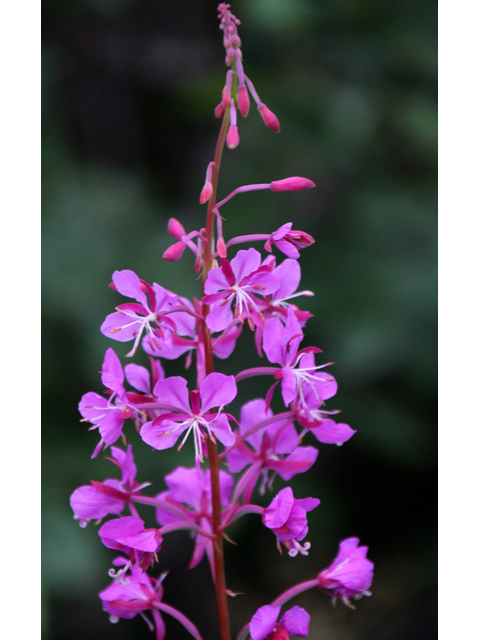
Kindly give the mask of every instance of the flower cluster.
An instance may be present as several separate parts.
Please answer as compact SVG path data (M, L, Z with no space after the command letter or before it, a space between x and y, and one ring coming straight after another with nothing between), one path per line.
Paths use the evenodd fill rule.
M314 443L343 445L356 433L351 427L332 418L339 412L325 407L338 390L334 376L325 370L332 363L316 363L320 348L302 345L305 325L313 314L292 302L311 297L313 292L300 290L300 251L314 242L307 232L293 230L291 221L270 233L238 236L225 241L220 210L233 196L251 190L294 191L315 187L311 180L296 176L267 183L240 186L218 203L216 193L222 145L234 148L238 143L236 108L246 117L251 93L266 124L274 131L281 130L276 117L260 100L253 85L244 73L237 19L223 2L219 7L228 71L221 102L214 112L223 120L216 155L209 165L199 202L208 204L206 226L188 234L180 222L171 218L167 229L176 241L162 256L168 263L180 259L187 247L195 254L195 271L203 276L202 295L192 301L155 283L150 284L130 270L114 271L110 288L125 298L105 320L100 331L111 340L133 343L126 358L143 349L150 359L150 370L134 363L123 365L112 347L107 349L100 374L105 395L92 391L83 395L78 406L83 420L100 433L91 458L108 449L111 462L120 469L121 479L110 478L77 488L71 496L71 508L83 527L111 516L97 531L103 544L116 552L109 574L114 582L99 595L112 621L141 614L160 640L166 633L161 611L174 617L197 639L200 631L179 611L163 602L165 576L154 573L165 535L187 529L195 539L189 568L194 569L206 555L215 586L222 640L230 638L223 559L222 543L234 521L248 514L260 515L264 527L272 532L280 554L284 546L291 557L308 554L308 513L320 505L318 497L297 497L289 485L279 490L265 507L254 501L273 489L278 477L287 483L297 474L307 472L317 460L318 450ZM297 605L280 616L281 606L294 595L313 586L352 607L350 600L369 594L374 569L357 537L341 541L338 557L315 579L293 587L271 604L261 606L243 630L254 640L286 640L292 634L306 638L310 621L309 613ZM143 442L157 451L193 445L191 468L178 467L165 477L166 490L147 496L148 483L138 484L131 442ZM252 332L257 351L269 363L227 375L214 371L215 359L229 358L243 330ZM267 394L244 402L238 414L230 408L244 379L255 376L268 376L271 380ZM184 357L187 370L195 361L196 380L168 375L168 361ZM253 246L228 255L237 244L263 241L264 255ZM286 409L275 414L271 406L275 393ZM154 514L141 517L136 509L154 507ZM220 461L227 470L219 470Z

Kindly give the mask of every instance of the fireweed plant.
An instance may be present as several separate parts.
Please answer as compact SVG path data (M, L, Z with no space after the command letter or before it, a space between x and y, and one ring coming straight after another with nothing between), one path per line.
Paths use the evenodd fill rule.
M292 229L291 221L269 234L246 235L224 240L221 210L235 195L253 190L296 191L316 186L307 178L293 177L239 187L218 202L217 187L224 145L233 150L239 143L237 111L246 118L252 97L266 126L279 133L279 120L260 99L252 82L244 72L238 21L226 3L218 7L228 70L220 104L214 109L221 126L213 160L209 163L199 203L208 205L205 227L187 233L179 221L170 218L167 229L176 241L164 252L164 261L178 261L187 247L195 256L195 271L202 276L202 298L190 301L155 283L147 283L130 270L114 271L111 288L126 299L105 319L100 332L114 341L130 343L127 358L143 348L149 356L150 370L132 363L123 367L113 348L107 348L101 372L104 396L92 391L83 396L78 407L84 420L101 435L91 458L109 448L109 458L122 475L75 489L70 504L81 527L112 515L98 530L102 543L116 552L109 574L114 581L98 595L112 622L141 615L160 640L166 635L162 613L175 617L196 640L201 640L200 632L184 614L164 602L163 574L153 578L164 536L179 530L189 530L195 540L190 569L207 556L215 588L221 640L231 640L227 599L233 594L227 588L224 567L223 540L234 521L252 513L271 531L280 553L309 555L307 514L321 503L316 497L297 497L289 486L279 491L265 509L253 502L256 487L262 496L267 488L272 489L277 475L287 481L313 467L319 450L302 442L312 437L322 444L343 444L356 433L345 423L336 423L324 403L337 393L337 382L316 359L319 348L303 345L303 327L312 314L297 307L294 301L314 294L300 290L300 251L315 242L308 233ZM366 558L367 549L353 536L340 542L338 553L331 565L310 580L293 586L271 603L260 607L238 635L239 640L287 640L291 635L308 636L310 616L302 607L283 608L290 599L313 587L354 609L352 601L369 594L374 564ZM179 449L193 439L192 467L179 467L165 477L166 488L153 496L144 493L150 483L139 483L131 446L123 432L126 421L134 424L132 436L156 450ZM259 356L265 356L269 366L253 367L228 376L214 370L215 359L229 358L242 331L251 332ZM249 399L235 418L227 407L236 397L243 379L254 376L270 376L272 384L265 398ZM196 388L192 388L183 377L166 375L162 363L185 355L187 368L194 359L196 366ZM153 506L159 527L146 528L136 509L138 504ZM286 409L275 415L270 407L273 394L280 394ZM252 246L232 254L235 245L262 242L266 256ZM284 256L272 255L273 246ZM125 448L116 446L120 438Z

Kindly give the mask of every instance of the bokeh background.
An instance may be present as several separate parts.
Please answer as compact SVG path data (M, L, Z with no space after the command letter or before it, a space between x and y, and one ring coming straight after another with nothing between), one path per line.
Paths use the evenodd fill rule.
M334 558L339 540L355 534L368 546L376 567L372 598L359 601L357 611L331 605L326 597L312 590L294 600L312 614L312 636L330 640L436 639L436 30L437 4L432 0L239 0L231 7L240 19L245 68L265 103L278 115L283 129L279 136L266 128L254 109L240 124L241 146L225 153L219 193L226 195L238 185L303 174L316 182L315 190L293 194L243 194L225 207L227 235L272 231L288 220L315 237L317 243L301 253L302 285L317 295L299 304L316 314L306 327L305 344L319 345L340 385L338 395L329 402L358 433L341 448L323 445L313 470L292 480L296 496L320 496L323 504L310 515L310 557L279 556L272 536L254 516L241 519L232 535L239 546L226 545L228 581L231 590L246 593L231 601L233 631L237 631L256 610L297 581L309 579ZM107 288L114 270L128 268L185 296L199 295L191 254L174 264L162 263L161 254L171 242L165 226L172 215L189 230L202 226L205 210L197 204L207 163L212 159L219 123L212 115L224 82L223 48L216 18L216 2L192 0L44 0L43 11L43 639L150 638L142 619L110 624L96 594L107 585L111 553L102 547L93 524L83 531L73 519L67 499L75 487L111 476L112 465L101 458L89 460L98 437L80 423L77 405L83 392L103 391L98 374L106 348L113 345L120 356L127 350L99 334L99 326L120 298ZM187 533L168 537L161 552L162 568L172 569L165 582L165 601L182 609L197 624L204 638L217 638L213 592L205 563L192 572L187 570L192 544ZM160 492L164 474L192 460L191 451L153 453L137 438L133 443L141 481L151 481ZM233 358L218 367L227 374L258 361L247 329ZM268 379L242 382L245 401L266 391ZM167 638L187 638L177 622L167 619ZM168 376L182 374L182 363L165 363ZM141 513L153 527L152 513Z

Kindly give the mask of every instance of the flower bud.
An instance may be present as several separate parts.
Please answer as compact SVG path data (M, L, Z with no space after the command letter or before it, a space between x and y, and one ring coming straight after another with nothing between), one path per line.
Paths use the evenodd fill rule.
M179 239L186 234L185 230L179 221L174 218L170 218L168 224L168 231L175 239Z
M223 103L221 103L215 108L214 113L215 117L220 119L223 118L223 117L225 113L225 108L223 107Z
M241 85L238 89L238 104L240 112L244 118L248 115L250 106L250 102L247 89L245 85Z
M233 149L237 147L239 143L239 140L238 127L234 125L230 125L227 135L226 140L227 147L230 149Z
M200 199L200 204L203 204L207 202L210 198L213 192L213 187L211 182L206 182L201 192Z
M184 251L186 246L184 242L180 241L172 245L164 252L163 256L163 260L171 262L178 260L182 255Z
M292 191L308 189L312 188L316 186L314 182L306 178L295 176L284 179L271 182L271 191Z
M225 258L227 257L227 252L225 243L224 238L220 237L217 242L217 250L220 257Z
M264 104L258 105L258 109L264 122L272 131L276 132L280 132L280 124L278 119L272 111L267 108Z

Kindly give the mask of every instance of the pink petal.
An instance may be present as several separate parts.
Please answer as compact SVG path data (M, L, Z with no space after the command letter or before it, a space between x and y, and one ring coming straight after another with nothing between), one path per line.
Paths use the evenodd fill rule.
M230 287L221 268L217 267L210 270L207 279L205 283L204 292L206 294L213 294L218 292L222 290L229 289Z
M337 424L332 419L326 419L320 426L310 429L319 442L330 444L341 444L349 440L356 432L349 425L342 423Z
M281 370L283 375L281 383L282 395L286 407L296 398L297 394L297 381L296 377L291 368L286 367Z
M274 232L272 233L271 237L272 241L276 242L276 241L281 239L291 230L293 223L289 222L290 223L286 223Z
M300 507L307 512L311 511L315 508L320 504L320 500L316 498L303 498L305 499L300 499L296 500L296 505Z
M125 419L121 417L122 413L121 410L108 410L107 415L103 418L99 424L99 431L103 440L107 445L111 445L115 443L121 435L123 426Z
M310 617L306 610L298 606L294 606L293 608L286 612L280 621L280 623L290 635L291 634L302 637L307 637L309 629Z
M231 266L236 278L237 283L241 281L245 277L251 274L259 268L261 263L261 255L254 247L247 250L240 250L232 260L231 262Z
M222 444L228 447L235 443L235 435L232 431L227 418L223 413L215 421L209 422L210 428L214 434Z
M204 415L212 408L227 405L236 397L237 389L234 376L227 376L223 374L214 372L210 374L204 379L199 388L202 405L201 414Z
M184 413L191 416L191 411L189 399L189 394L187 386L187 381L183 378L179 376L174 376L163 380L158 381L155 386L154 393L158 398L160 403L172 406Z
M233 315L231 309L231 303L223 304L217 303L210 307L210 311L206 319L206 323L211 332L223 331L233 320Z
M282 479L288 481L296 474L306 472L315 462L318 455L318 450L313 447L298 447L292 454L282 461L278 461L273 468L275 468Z
M101 375L102 382L106 388L115 391L119 388L123 388L124 376L124 372L122 366L118 357L112 348L107 349L102 367L102 377Z
M273 632L281 607L277 606L267 605L258 609L252 618L249 629L252 640L264 640L267 636Z
M206 480L204 472L195 468L189 468L179 467L165 477L165 481L170 490L169 494L172 499L178 502L184 503L192 507L197 511L201 511L201 499L206 487Z
M286 364L286 348L287 339L284 326L278 318L271 318L266 321L263 332L263 349L267 357L270 362L282 365L282 366Z
M287 241L283 240L274 241L275 246L290 259L298 259L300 256L298 249L291 243Z
M164 450L174 446L178 438L185 429L177 429L172 432L172 430L177 426L177 423L171 422L164 422L162 426L156 425L152 422L145 423L140 431L141 438L149 445L158 450Z
M274 273L280 282L280 286L273 296L274 300L283 300L295 293L299 285L301 277L301 271L300 266L297 260L285 260L275 269Z
M148 370L144 367L139 365L133 364L129 364L125 366L125 372L127 380L131 386L140 391L146 394L150 394L150 374Z
M82 520L87 520L100 519L109 514L119 515L125 507L125 501L117 500L105 495L98 491L92 486L82 486L74 491L70 498L70 504L76 516ZM118 489L119 484L117 480Z
M119 312L115 312L108 315L100 328L101 333L107 337L122 342L126 342L132 340L135 336L141 325L141 319L137 320L133 317Z
M144 307L148 308L148 304L146 296L142 290L139 277L131 270L124 270L120 271L115 271L112 278L118 292L127 297L132 298L141 303Z
M273 424L267 427L267 431L272 439L272 447L275 454L282 454L291 453L299 446L299 438L292 421L284 421L286 420Z
M128 516L120 518L114 519L107 522L102 526L98 532L101 537L115 539L119 536L124 536L133 535L143 530L144 522L139 518L135 516Z
M267 527L271 529L277 529L286 523L289 517L295 502L292 489L290 487L286 487L279 492L272 501L270 505L265 509L264 516L264 522Z
M107 408L109 404L107 399L94 392L90 392L83 395L78 406L80 412L82 416L93 424L98 424L98 421L101 420L108 410Z
M127 482L133 483L134 479L135 479L137 470L134 461L132 450L132 446L128 444L126 452L116 447L112 446L111 449L112 455L119 465L122 472L122 483L124 484Z

